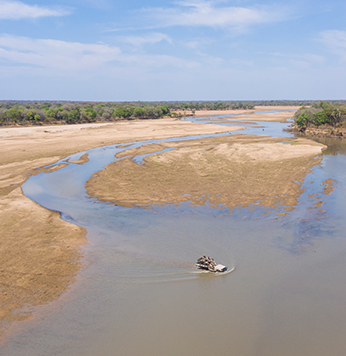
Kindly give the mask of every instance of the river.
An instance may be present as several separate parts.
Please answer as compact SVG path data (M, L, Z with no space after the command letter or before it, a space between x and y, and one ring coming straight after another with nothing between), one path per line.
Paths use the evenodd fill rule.
M346 332L346 238L345 200L346 190L346 145L340 140L325 141L329 148L323 154L322 163L311 170L303 183L304 191L298 199L298 204L289 215L278 217L274 214L263 215L263 210L259 206L252 209L238 208L230 215L226 209L215 209L211 207L193 207L188 204L159 207L151 209L129 208L103 203L86 195L84 185L88 178L113 160L115 153L159 140L102 147L73 155L62 160L68 166L52 173L42 173L31 177L23 186L24 194L48 209L61 212L62 218L87 229L89 244L83 247L85 262L76 282L60 300L35 309L35 321L27 323L1 348L1 356L91 355L190 355L214 354L220 356L297 356L318 355L341 356L345 348L344 336ZM219 262L235 269L232 273L216 276L210 273L200 273L193 268L194 261L203 254L213 256ZM283 137L292 137L291 133L282 130L287 124L263 122L246 126L245 134L264 134ZM326 194L321 183L330 178L336 184L331 194ZM66 162L79 159L85 153L89 154L89 161L81 165Z

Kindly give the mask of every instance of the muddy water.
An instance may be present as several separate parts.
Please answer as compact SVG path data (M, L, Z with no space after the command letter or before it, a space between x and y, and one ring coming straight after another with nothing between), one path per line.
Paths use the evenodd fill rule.
M113 146L88 151L90 161L81 165L69 163L67 167L56 172L32 177L23 187L25 194L49 209L61 211L63 218L87 228L90 244L85 247L86 265L80 274L77 282L61 301L36 309L36 321L26 324L1 350L1 355L11 356L66 355L197 355L206 354L248 356L270 356L343 355L345 347L344 336L346 332L346 240L345 197L346 193L345 146L339 141L328 142L331 148L325 152L322 164L314 168L307 176L304 183L305 191L299 198L298 206L289 215L278 217L275 210L263 212L258 206L251 209L238 209L230 216L226 209L206 207L193 208L188 204L152 209L127 208L101 203L85 195L84 183L94 171L99 170L113 159L115 153L126 148ZM196 273L192 263L202 254L211 255L219 262L235 268L231 274L217 276L206 273ZM328 195L321 183L330 178L336 181L334 190ZM277 128L276 135L283 136L281 124L261 123L267 131ZM84 152L67 158L76 161Z

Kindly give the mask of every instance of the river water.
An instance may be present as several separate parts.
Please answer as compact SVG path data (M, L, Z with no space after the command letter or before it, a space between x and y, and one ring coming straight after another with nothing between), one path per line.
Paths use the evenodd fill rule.
M346 238L345 200L346 190L346 146L341 140L328 140L328 149L323 154L322 163L308 172L297 204L289 215L279 217L274 209L267 214L257 205L250 209L238 208L231 214L225 208L216 209L208 206L193 207L188 204L160 207L152 209L128 208L102 203L87 196L84 188L85 180L113 160L116 153L132 147L157 141L129 143L128 147L113 145L88 151L90 161L80 165L67 162L67 166L53 173L42 173L32 177L22 186L25 195L47 208L61 212L63 219L87 228L89 244L84 247L85 266L78 275L77 281L59 301L35 309L36 319L19 330L1 349L1 356L91 355L199 355L203 354L249 356L295 356L320 355L339 356L345 353L346 315ZM213 256L218 262L235 269L232 273L217 276L210 273L200 273L193 268L194 261L203 254ZM257 125L248 125L245 133L289 137L293 134L281 130L288 124L262 122ZM325 193L322 183L327 179L332 179L336 186L330 195ZM76 160L87 152L80 152L61 161Z

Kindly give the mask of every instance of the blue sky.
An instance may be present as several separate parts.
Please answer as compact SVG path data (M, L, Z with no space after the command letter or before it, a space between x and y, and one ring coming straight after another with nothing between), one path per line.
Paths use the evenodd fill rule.
M216 100L346 99L346 4L345 0L253 1L249 0L183 1L134 0L118 1L103 0L25 1L0 0L0 100L92 100L99 101Z

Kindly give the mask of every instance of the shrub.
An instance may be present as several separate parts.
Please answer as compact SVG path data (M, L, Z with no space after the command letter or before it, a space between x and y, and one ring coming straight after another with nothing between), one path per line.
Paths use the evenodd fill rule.
M309 115L307 113L303 113L299 115L299 116L295 121L295 122L298 126L300 128L304 126L307 126L310 122Z
M323 125L328 123L329 120L327 115L325 111L326 110L322 110L322 111L314 113L313 116L313 124L317 126Z

